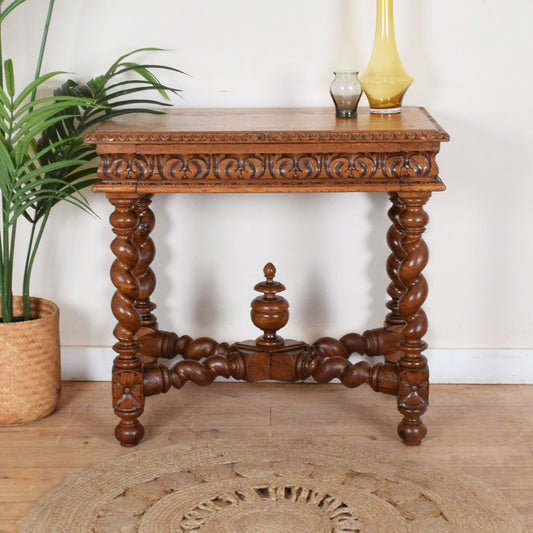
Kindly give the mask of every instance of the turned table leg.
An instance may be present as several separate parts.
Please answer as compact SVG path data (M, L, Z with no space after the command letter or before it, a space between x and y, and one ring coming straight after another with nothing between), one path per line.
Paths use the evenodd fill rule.
M142 328L147 328L151 330L157 330L157 320L153 312L157 306L150 299L156 285L156 278L154 272L150 267L155 255L155 246L150 236L155 224L155 217L153 212L151 211L150 206L153 195L149 194L140 195L135 205L135 211L138 216L138 224L133 237L133 242L137 249L139 256L139 260L133 272L139 283L139 294L134 304L141 317L141 322Z
M400 313L399 308L399 301L405 289L399 277L399 269L402 261L405 257L405 252L401 244L405 234L404 230L400 222L400 216L404 208L404 205L397 192L389 194L392 205L387 213L392 223L387 233L387 243L391 251L386 264L386 271L391 281L387 288L387 293L390 298L386 305L389 311L385 319L384 328L388 331L396 333L399 337L401 331L405 325L405 320ZM395 365L398 361L401 354L399 347L384 356L387 362Z
M404 289L398 303L398 310L405 323L401 333L402 339L399 344L401 355L399 361L399 377L398 408L404 417L398 426L398 433L406 445L419 445L426 434L426 428L420 418L427 409L429 390L429 372L426 358L422 353L428 346L422 339L427 330L427 319L422 307L428 293L427 284L422 272L428 261L428 250L422 236L429 218L423 208L431 193L399 193L399 199L404 203L398 218L403 231L401 246L405 254L399 265L398 278Z
M396 328L400 330L405 326L405 321L399 311L399 301L404 291L404 287L399 278L399 267L406 254L401 244L405 234L404 230L400 223L400 216L404 208L404 204L400 198L398 193L390 193L390 199L392 204L388 214L392 224L387 233L387 242L390 249L391 253L387 260L386 269L391 282L387 288L387 292L390 297L387 307L390 311L385 320L385 326L389 328Z
M112 389L114 411L121 419L115 430L115 435L123 446L133 446L143 438L144 429L138 420L144 409L143 374L143 366L138 354L140 347L135 337L141 326L141 317L135 305L140 296L140 287L134 272L139 262L139 252L134 242L139 218L135 208L137 196L109 196L109 200L115 209L109 218L116 236L110 247L117 258L111 268L111 279L117 290L112 298L112 311L118 322L114 330L114 334L118 341L113 348L117 353L113 366Z

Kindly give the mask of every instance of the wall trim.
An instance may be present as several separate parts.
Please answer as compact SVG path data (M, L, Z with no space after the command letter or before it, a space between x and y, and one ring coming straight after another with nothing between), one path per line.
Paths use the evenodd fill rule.
M490 384L533 384L533 349L490 349L433 349L427 351L432 382L437 383Z
M533 349L432 349L427 351L432 383L494 384L533 384ZM62 379L67 380L94 381L110 381L112 362L115 354L111 348L103 347L69 347L62 347Z

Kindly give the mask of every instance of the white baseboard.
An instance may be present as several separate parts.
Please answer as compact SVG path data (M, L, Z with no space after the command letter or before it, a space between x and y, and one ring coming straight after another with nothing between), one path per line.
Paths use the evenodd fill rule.
M432 383L506 384L533 384L533 349L435 349L427 351Z
M79 346L61 346L61 359L62 379L76 381L110 381L113 361L116 354L110 347Z
M432 383L505 384L533 384L533 349L433 349L427 351ZM110 381L112 362L115 354L111 348L99 347L62 347L62 376L64 380L99 381Z

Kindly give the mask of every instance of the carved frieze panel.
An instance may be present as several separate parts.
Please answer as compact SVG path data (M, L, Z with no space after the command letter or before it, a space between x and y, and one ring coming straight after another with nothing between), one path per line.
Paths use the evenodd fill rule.
M253 181L273 180L284 182L315 180L349 181L363 179L393 179L426 180L438 177L438 167L435 160L436 152L418 152L381 153L334 153L330 154L316 153L294 154L273 153L259 154L185 154L181 155L155 154L144 155L136 154L114 154L110 156L103 155L99 171L99 179L107 181L185 181L189 182L218 181Z

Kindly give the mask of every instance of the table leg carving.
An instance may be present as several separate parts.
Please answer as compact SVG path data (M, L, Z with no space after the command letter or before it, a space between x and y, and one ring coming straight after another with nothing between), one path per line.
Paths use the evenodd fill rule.
M185 359L199 360L214 355L227 355L229 346L226 342L220 343L208 337L202 337L194 339L187 335L179 336L175 333L158 330L146 334L139 338L139 342L142 347L142 354L152 358L159 358L172 359L180 354Z
M397 335L397 343L402 338L400 333L405 325L405 320L401 315L398 308L400 299L405 289L399 278L399 268L402 261L406 254L401 244L405 234L404 230L400 222L400 216L405 206L398 193L390 193L391 207L387 213L392 223L387 233L387 243L391 251L386 264L386 271L391 281L387 288L387 292L390 298L386 306L389 310L384 325L387 330L393 332ZM385 356L387 361L393 364L397 363L400 357L401 353L397 344L395 349L391 349Z
M319 383L326 383L337 378L347 387L357 387L365 383L369 384L375 391L393 395L397 395L399 382L397 371L390 365L384 364L371 365L365 361L352 363L344 357L338 356L324 358L311 348L310 350L303 349L296 365L297 380L301 380L311 376ZM144 394L148 396L166 392L172 387L180 389L187 381L204 386L212 383L216 377L221 376L226 378L233 377L237 379L244 379L246 375L246 360L237 350L231 349L227 356L221 355L212 355L201 361L187 360L179 361L169 368L163 365L152 364L145 367Z
M343 356L323 357L314 346L310 346L308 350L303 351L297 363L297 378L303 380L310 376L319 383L327 383L336 378L344 385L350 388L357 387L365 383L369 384L375 391L394 395L398 395L398 372L390 365L378 363L372 367L366 360L353 363Z
M357 333L350 333L345 335L339 340L329 337L323 337L316 340L312 345L322 357L331 357L338 356L347 358L354 353L370 356L388 355L398 351L398 343L401 338L400 332L383 327L365 331L362 335Z
M399 193L405 207L398 217L404 233L401 244L405 254L398 268L398 279L405 289L398 302L398 310L405 323L401 333L403 338L399 344L402 354L399 360L399 378L398 407L404 418L398 426L398 433L406 445L419 445L426 434L426 428L420 418L427 409L429 390L429 372L426 359L422 352L428 347L422 339L427 330L427 318L422 308L428 292L427 283L422 272L428 261L428 250L422 236L429 218L423 208L431 193Z
M212 355L201 361L187 360L179 361L169 368L163 365L152 364L145 367L144 391L146 396L158 394L167 392L171 387L180 388L188 381L203 386L211 384L219 376L230 378L243 379L245 375L245 361L238 351L231 351L227 357L223 355Z
M134 272L139 260L139 253L134 242L134 233L138 224L138 216L134 208L136 198L123 196L109 198L115 209L109 218L116 236L110 247L117 258L111 268L111 279L117 290L112 298L112 311L118 323L114 329L114 334L118 341L113 348L118 354L114 361L112 382L113 404L115 412L121 419L115 430L115 435L123 446L132 446L139 442L145 430L138 420L144 409L143 374L142 362L137 355L140 347L135 337L141 325L141 317L134 303L139 297L139 284Z
M154 290L156 285L156 278L154 273L150 266L155 256L155 245L150 235L155 225L155 217L150 208L151 200L154 195L148 194L140 195L135 205L135 211L138 217L138 224L133 235L133 242L138 251L139 259L137 264L134 270L134 274L138 281L139 285L139 293L138 297L135 301L135 306L141 317L141 323L143 328L157 329L157 320L152 312L157 306L150 301L150 297Z
M187 380L199 385L206 385L212 382L217 376L232 377L242 380L245 374L243 358L226 342L220 343L208 337L202 337L194 339L187 335L179 336L173 333L156 331L141 338L140 342L143 343L143 352L158 353L158 357L171 359L179 355L183 356L183 361L179 361L169 368L163 365L151 364L145 366L144 392L146 396L167 392L172 386L180 389Z
M391 253L387 260L386 269L391 282L387 288L387 292L391 299L387 304L387 307L390 311L385 320L385 327L398 327L403 328L405 325L405 320L401 315L398 308L400 299L405 289L399 277L399 268L406 254L401 243L405 236L405 232L400 222L400 216L405 206L398 193L391 193L390 198L392 205L389 210L388 215L392 223L387 233L387 242L390 249Z

